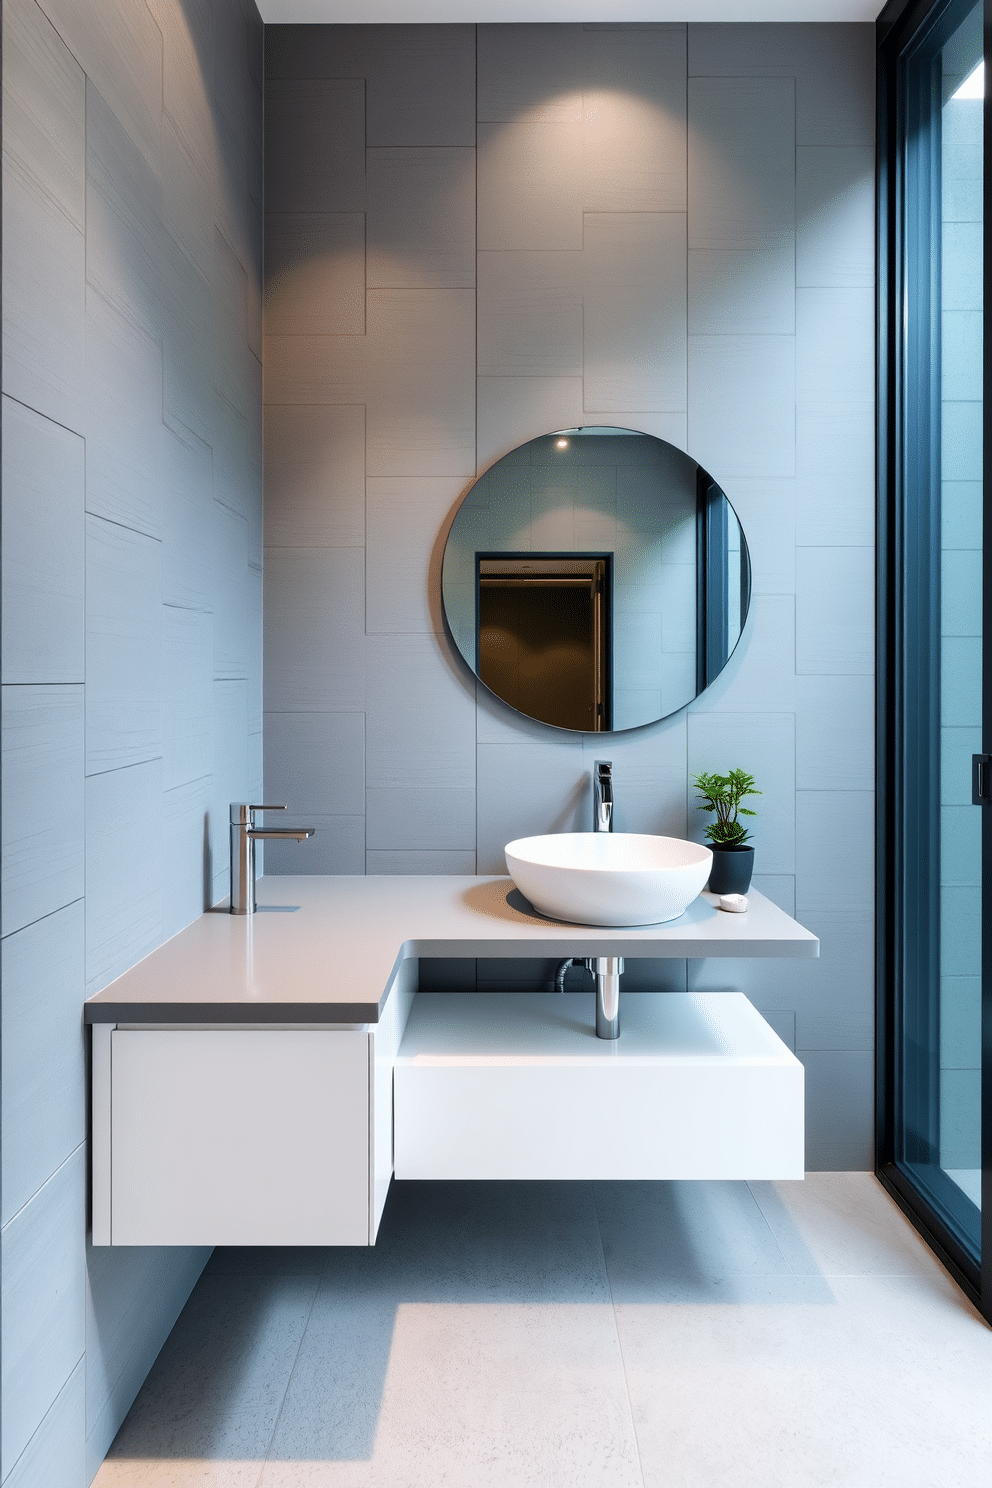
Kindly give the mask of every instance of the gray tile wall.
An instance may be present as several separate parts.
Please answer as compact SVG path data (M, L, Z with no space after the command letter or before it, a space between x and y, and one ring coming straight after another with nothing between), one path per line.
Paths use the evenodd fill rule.
M2 1306L2 1481L23 1488L80 1488L89 1482L204 1264L203 1250L94 1251L87 1247L85 1065L81 1002L226 892L226 815L229 799L261 790L261 360L262 28L252 0L5 0L3 7L3 455Z
M629 964L627 986L742 987L796 1045L808 1077L809 1168L872 1166L874 413L873 28L862 25L523 26L267 27L266 542L266 787L321 827L314 842L268 854L270 872L503 872L502 844L514 835L586 825L590 763L605 744L522 721L476 689L445 638L439 595L439 561L451 514L474 476L524 440L559 427L604 422L645 429L688 449L726 488L751 542L755 597L744 640L724 674L697 703L657 726L612 738L620 828L699 834L688 779L695 770L745 766L762 786L756 884L822 936L819 963ZM458 985L528 985L551 974L542 962L457 965ZM421 969L450 984L451 966Z

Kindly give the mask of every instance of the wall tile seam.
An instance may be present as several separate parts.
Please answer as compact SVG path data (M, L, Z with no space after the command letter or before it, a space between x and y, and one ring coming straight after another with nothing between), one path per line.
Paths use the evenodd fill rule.
M3 389L2 396L3 401L12 403L22 408L56 428L60 429L82 442L85 446L86 436L83 432L63 423L44 411L36 408L31 404Z
M88 1137L84 1137L66 1156L53 1171L14 1214L9 1217L0 1230L0 1234L5 1235L30 1206L35 1202L48 1186L52 1184L66 1166L81 1152L85 1153L88 1148Z
M71 1384L74 1377L82 1367L85 1371L86 1354L85 1350L82 1354L59 1389L56 1395L46 1409L44 1414L20 1453L4 1478L2 1483L6 1484L11 1481L19 1463L23 1461L26 1455L36 1441L46 1429L46 1424L60 1400Z
M85 238L85 231L76 218L69 213L61 201L49 191L44 182L33 170L29 161L17 152L15 147L5 142L2 148L2 165L9 169L35 197L40 199L49 207L55 209L69 227L80 237Z
M1 944L57 915L77 904L85 904L85 893L67 902L26 923L15 930L9 931L0 938Z
M203 605L183 604L171 599L164 599L160 602L162 608L188 613L214 616L217 612L214 608ZM250 563L247 567L253 567Z
M76 688L85 689L85 678L76 677L67 679L48 679L37 681L4 681L1 685L4 690L19 688L23 689L30 688L58 688L63 689Z
M147 530L105 515L101 512L91 510L85 503L84 497L84 513L85 517L128 532L156 543L161 547L164 542L163 536Z
M106 769L100 770L84 771L84 781L104 777L111 774L119 774L128 770L145 768L148 764L161 763L164 758L164 753L158 753L141 759L130 761L126 764L115 766L111 766Z
M171 786L163 787L163 795L168 795L177 791L187 789L192 786L205 783L214 779L214 772L211 772L180 781Z

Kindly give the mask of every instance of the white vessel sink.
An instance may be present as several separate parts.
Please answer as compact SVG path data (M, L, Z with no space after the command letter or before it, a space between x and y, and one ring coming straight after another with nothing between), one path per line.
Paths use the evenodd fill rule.
M679 917L702 890L709 876L713 853L705 846L679 839L642 834L588 832L535 836L512 841L504 848L508 870L517 888L541 914L572 923L608 926L631 926L661 923Z

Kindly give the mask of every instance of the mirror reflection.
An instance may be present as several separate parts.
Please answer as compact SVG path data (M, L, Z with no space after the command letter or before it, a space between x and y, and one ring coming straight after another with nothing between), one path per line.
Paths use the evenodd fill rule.
M694 460L665 441L639 432L598 426L559 431L533 440L500 459L472 487L454 518L443 557L442 592L445 615L457 647L477 676L515 711L557 727L590 732L620 731L651 723L681 709L714 680L733 652L746 620L750 591L750 562L742 528L725 494Z

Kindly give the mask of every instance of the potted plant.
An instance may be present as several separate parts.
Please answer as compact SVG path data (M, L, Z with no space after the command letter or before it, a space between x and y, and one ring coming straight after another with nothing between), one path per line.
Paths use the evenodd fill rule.
M710 891L717 894L746 893L750 884L753 868L754 848L746 844L750 834L739 817L757 815L754 811L741 804L746 797L761 794L755 787L753 776L742 769L732 769L725 775L701 772L693 778L693 786L702 798L698 809L715 813L716 819L704 829L713 853L713 863L709 883Z

